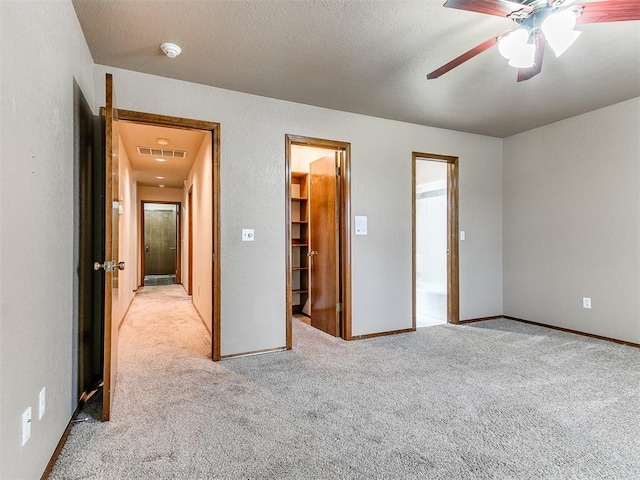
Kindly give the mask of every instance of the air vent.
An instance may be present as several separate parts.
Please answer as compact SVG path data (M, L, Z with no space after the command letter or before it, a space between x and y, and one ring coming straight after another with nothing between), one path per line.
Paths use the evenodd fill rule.
M138 154L143 155L161 157L166 157L179 158L183 159L186 158L186 151L177 150L161 149L146 147L137 146L137 150Z

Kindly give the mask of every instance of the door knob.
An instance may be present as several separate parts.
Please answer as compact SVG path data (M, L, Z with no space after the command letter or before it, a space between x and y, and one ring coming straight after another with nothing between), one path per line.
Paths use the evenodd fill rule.
M125 262L105 261L104 263L94 262L94 270L98 270L102 269L106 272L112 272L117 269L120 270L125 270Z
M106 270L109 267L105 264L109 262L102 263L98 262L94 262L94 270L96 271L102 269Z
M314 251L309 252L307 255L308 257L312 257L317 255L318 253L318 252L314 250Z

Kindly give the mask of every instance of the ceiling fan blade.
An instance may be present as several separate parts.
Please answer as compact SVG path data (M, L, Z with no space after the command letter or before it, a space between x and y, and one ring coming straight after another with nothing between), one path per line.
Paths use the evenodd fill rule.
M595 23L640 20L640 0L611 0L607 1L602 1L571 6L574 11L579 8L583 8L582 15L577 18L577 23Z
M435 79L448 72L458 66L497 44L498 37L493 37L489 39L466 52L444 65L437 69L427 75L427 79Z
M452 8L474 12L504 17L515 11L522 10L522 9L529 14L533 9L531 7L522 4L516 0L511 1L507 0L447 0L444 5L444 7Z
M534 65L529 68L522 68L518 70L518 74L517 79L518 82L525 81L530 79L536 75L541 72L542 66L545 47L545 39L544 34L541 32L536 35L535 39L536 49L534 61Z

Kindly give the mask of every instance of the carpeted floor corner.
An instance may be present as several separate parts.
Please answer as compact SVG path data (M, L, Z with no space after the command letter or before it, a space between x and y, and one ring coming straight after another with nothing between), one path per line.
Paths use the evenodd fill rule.
M462 326L443 325L420 329L414 333L349 342L330 337L296 320L293 351L233 359L213 364L210 359L210 339L181 286L146 287L136 297L121 331L118 381L111 422L101 423L91 419L75 424L50 479L554 479L640 479L640 353L638 349L505 320L495 320Z

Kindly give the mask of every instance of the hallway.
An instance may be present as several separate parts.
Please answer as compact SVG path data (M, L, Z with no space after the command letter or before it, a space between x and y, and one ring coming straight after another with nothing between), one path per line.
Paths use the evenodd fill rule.
M179 431L176 427L182 424L195 425L199 423L195 418L201 413L192 404L188 409L184 408L198 387L207 397L216 382L211 382L203 391L202 386L216 368L211 359L211 338L182 285L144 286L136 294L120 329L119 337L118 374L111 421L103 423L95 419L92 409L100 410L100 406L93 405L95 398L91 400L80 414L55 467L49 478L54 479L86 478L87 472L94 478L127 478L127 466L131 462L140 463L167 460L176 443L181 444L180 435L190 437L192 432ZM96 471L95 467L116 459L120 466L109 472ZM165 445L168 452L151 453L150 445Z

